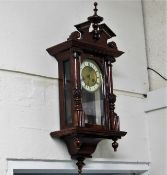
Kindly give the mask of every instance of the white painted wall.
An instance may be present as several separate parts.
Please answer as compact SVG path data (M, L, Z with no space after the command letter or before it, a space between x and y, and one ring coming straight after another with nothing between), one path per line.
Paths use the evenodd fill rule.
M58 77L57 72L57 62L44 50L47 48L66 40L71 33L75 30L74 25L86 21L88 16L93 15L93 1L70 1L66 0L62 1L61 0L49 1L45 0L41 1L39 0L29 1L23 0L25 1L0 1L0 21L1 25L0 36L0 69L6 69L13 70L52 77ZM144 42L143 22L142 17L141 4L139 0L133 1L99 1L99 14L104 17L105 21L104 21L117 35L117 37L112 39L117 42L119 48L125 52L125 54L119 58L114 67L114 72L115 88L122 90L131 91L139 93L146 93L148 89L148 85L146 65L145 47Z
M59 121L58 88L58 80L45 78L29 75L5 71L0 71L0 78L1 82L0 87L1 94L0 103L0 156L3 160L9 159L54 160L69 160L70 158L65 145L61 141L52 139L49 135L50 132L59 129ZM94 155L94 158L106 158L113 161L134 162L149 162L148 151L148 139L146 133L146 118L143 109L143 97L139 95L127 94L122 92L116 91L117 97L117 110L121 118L121 128L128 132L127 136L118 143L120 143L119 152L114 153L111 145L111 141L104 141L100 143ZM129 110L133 104L134 110Z
M162 109L154 111L147 113L148 120L149 126L149 139L150 145L151 163L151 172L150 170L151 175L164 174L164 175L167 174L167 152L167 145L166 141L167 137L167 129L166 131L167 125L167 107L166 109Z
M14 1L0 1L0 21L1 25L0 32L0 111L0 175L6 175L8 167L7 160L14 159L56 161L63 160L61 161L70 160L66 147L61 141L52 139L49 135L51 131L59 129L59 115L57 69L57 64L56 60L49 56L45 50L46 48L59 43L67 39L69 35L74 29L73 25L85 21L88 16L92 15L92 2L88 1L37 1ZM114 82L115 92L117 96L116 110L121 119L121 128L129 133L120 142L119 151L116 153L113 152L110 141L102 141L94 154L94 158L98 158L109 159L115 163L123 161L125 164L137 162L139 164L144 162L149 163L148 132L147 119L144 110L143 93L147 93L148 89L147 70L142 10L140 0L130 1L121 0L117 1L99 1L99 14L104 17L106 23L118 36L113 40L117 42L119 48L126 53L116 60L118 61L114 64Z
M167 27L166 29L167 24L166 17L167 17L166 10L166 0L142 0L143 4L143 8L144 22L145 30L146 48L148 61L148 65L149 67L154 69L164 76L166 79L167 77L167 52L166 54L167 46L167 39L166 41L167 35ZM154 90L167 86L167 81L164 80L154 72L150 70L149 71L149 78L150 90Z
M167 88L164 88L167 86L167 82L163 80L163 79L153 72L149 71L149 78L150 90L152 91L147 94L148 96L146 100L145 109L147 117L148 122L149 140L151 167L150 171L151 175L163 174L163 175L167 174L167 149L166 151L167 143L167 102ZM167 64L166 47L167 49L166 38L166 1L162 0L142 0L143 5L144 25L145 29L146 47L148 62L148 66L156 70L160 73L167 78L167 72L166 70Z
M151 91L147 94L147 98L145 100L145 110L147 117L148 128L149 136L149 143L151 163L151 172L150 170L151 175L163 174L167 173L166 163L167 165L167 141L166 143L167 134L167 88L162 88L157 90Z

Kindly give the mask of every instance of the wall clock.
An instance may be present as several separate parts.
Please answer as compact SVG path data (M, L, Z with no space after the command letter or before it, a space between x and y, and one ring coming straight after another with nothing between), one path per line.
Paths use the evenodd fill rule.
M50 133L53 138L59 138L63 140L67 146L69 154L70 154L72 159L77 159L78 173L81 174L85 158L91 158L92 154L95 150L98 143L104 139L109 139L113 140L112 146L116 152L118 145L117 140L126 135L126 132L120 130L120 124L119 117L115 112L115 105L116 97L113 92L112 69L112 63L116 62L116 58L120 56L125 52L119 51L115 42L108 42L108 39L116 36L114 32L104 23L101 24L103 18L97 15L97 3L94 3L94 15L89 17L87 21L77 25L75 25L77 31L72 32L68 39L64 42L47 49L48 53L58 60L59 76L59 90L60 112L60 131L54 131ZM90 26L92 26L92 31L90 31Z

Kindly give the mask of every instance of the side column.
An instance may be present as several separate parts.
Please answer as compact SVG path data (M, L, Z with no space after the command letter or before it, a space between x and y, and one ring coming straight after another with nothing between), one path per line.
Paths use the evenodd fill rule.
M112 71L112 59L105 59L104 63L105 75L104 80L105 86L104 91L105 89L104 95L105 93L105 103L106 125L108 130L120 131L120 127L119 116L114 112L115 108L116 96L113 92L113 88Z
M80 74L80 58L81 52L77 51L73 51L73 58L71 62L71 75L74 77L71 79L75 80L72 82L72 100L73 114L72 118L73 126L76 127L83 127L85 123L84 118L82 106L81 97L81 91Z

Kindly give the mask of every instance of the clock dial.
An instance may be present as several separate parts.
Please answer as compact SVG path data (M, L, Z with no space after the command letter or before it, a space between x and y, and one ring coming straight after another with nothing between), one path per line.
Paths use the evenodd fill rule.
M95 91L99 88L101 84L101 80L102 76L101 72L98 66L94 61L90 60L86 59L88 60L83 61L83 64L82 62L80 71L81 75L81 84L84 89L90 92L94 92Z

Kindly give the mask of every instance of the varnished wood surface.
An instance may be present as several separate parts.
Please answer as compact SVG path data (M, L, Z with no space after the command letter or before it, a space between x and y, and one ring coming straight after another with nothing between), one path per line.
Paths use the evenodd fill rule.
M97 137L104 138L111 138L116 136L120 137L125 136L127 132L121 131L113 131L115 130L111 131L110 129L110 131L103 129L91 128L78 127L74 128L70 128L64 129L60 131L55 131L51 133L51 136L54 137L62 137L73 134L80 134L87 135L89 137L95 137L99 138Z

